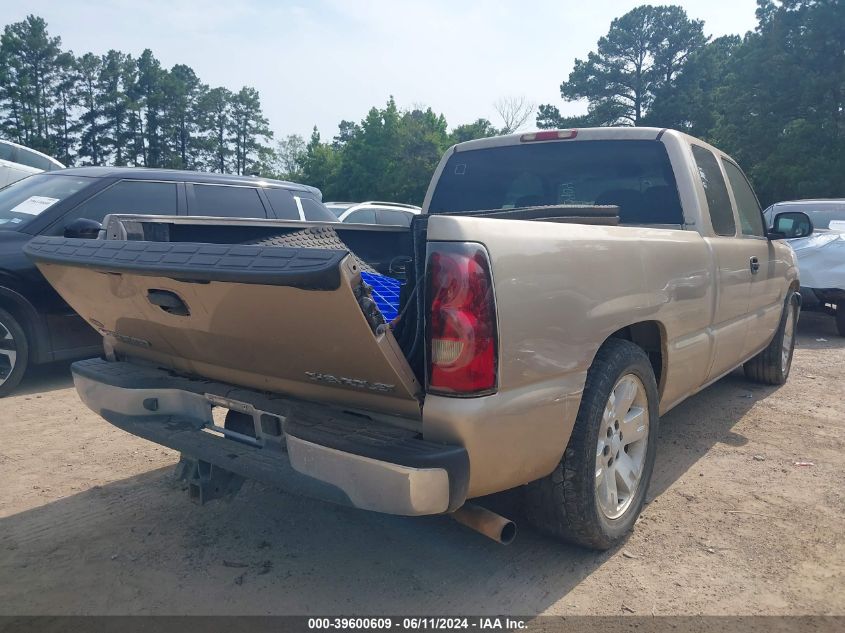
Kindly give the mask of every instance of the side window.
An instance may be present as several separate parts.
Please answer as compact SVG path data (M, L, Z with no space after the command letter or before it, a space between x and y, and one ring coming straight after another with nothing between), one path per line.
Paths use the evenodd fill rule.
M295 220L299 220L299 212L295 201L292 195L288 190L279 188L265 188L264 191L277 217L281 219Z
M353 212L343 220L346 223L376 224L375 211L372 209L360 209Z
M692 145L692 151L705 192L712 224L714 231L717 235L732 236L736 234L736 226L726 185L717 161L712 152L698 145Z
M5 160L12 162L17 162L16 160L17 148L10 144L0 142L0 159Z
M761 208L753 191L742 171L733 162L722 160L736 201L741 228L743 235L765 237Z
M390 210L378 210L376 213L378 224L387 225L403 226L407 227L410 226L411 215L402 211Z
M325 222L335 222L338 220L334 216L324 205L309 197L305 196L300 198L305 218L308 221Z
M19 149L17 155L17 162L38 169L49 171L53 164L46 158L35 153L21 149Z
M49 230L51 234L61 235L66 225L78 218L84 218L102 222L105 216L112 213L140 213L152 215L177 215L177 183L123 180L96 194L64 215L60 222Z
M256 189L251 187L193 184L194 204L190 211L191 216L209 216L243 218L267 218L266 213L262 202Z

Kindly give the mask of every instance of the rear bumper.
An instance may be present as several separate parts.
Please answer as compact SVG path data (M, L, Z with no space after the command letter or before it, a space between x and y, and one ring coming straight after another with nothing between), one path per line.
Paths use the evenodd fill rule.
M84 403L116 427L247 478L261 481L295 493L378 512L411 516L452 512L465 502L469 477L469 460L464 447L424 441L414 432L318 405L286 400L222 384L173 376L170 372L124 363L92 359L72 364L75 387ZM256 438L242 436L214 425L212 406L220 406L253 416Z

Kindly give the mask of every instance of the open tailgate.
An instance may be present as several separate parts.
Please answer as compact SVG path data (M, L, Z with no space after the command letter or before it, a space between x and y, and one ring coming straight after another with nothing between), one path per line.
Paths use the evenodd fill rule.
M118 356L145 359L162 367L236 385L285 394L295 398L333 403L347 407L419 418L420 387L390 330L383 327L376 333L364 314L355 291L361 284L359 267L349 251L268 246L110 240L93 240L35 237L25 249L60 295L89 323L101 333Z

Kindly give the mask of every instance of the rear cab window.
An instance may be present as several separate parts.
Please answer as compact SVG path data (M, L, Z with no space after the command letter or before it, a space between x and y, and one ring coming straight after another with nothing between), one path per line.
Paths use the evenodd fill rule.
M429 207L430 214L509 209L526 207L570 204L583 205L615 205L620 207L620 224L648 224L681 225L685 222L673 171L665 146L658 140L586 140L529 143L455 152L448 160L437 182Z
M736 226L727 187L718 163L713 153L704 147L692 144L692 152L704 190L712 226L715 234L722 236L736 236Z

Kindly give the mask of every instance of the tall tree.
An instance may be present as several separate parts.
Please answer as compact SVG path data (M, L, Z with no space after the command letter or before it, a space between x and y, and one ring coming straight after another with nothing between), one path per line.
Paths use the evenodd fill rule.
M164 89L167 99L166 111L171 130L171 134L175 148L173 167L188 169L195 169L199 161L200 145L197 138L198 132L198 106L209 87L203 85L191 67L178 63L170 71L165 80Z
M308 143L301 164L302 181L317 187L322 191L324 199L349 199L349 193L337 183L337 174L339 159L339 151L330 144L322 142L320 134L315 125Z
M240 175L262 170L271 156L271 149L265 144L271 139L273 134L269 127L269 122L262 112L259 95L255 89L250 87L243 87L235 96L232 102L232 139L235 155L235 171Z
M144 132L145 143L144 166L151 167L161 167L166 163L167 143L162 130L162 121L166 98L164 93L163 84L166 72L161 67L160 63L154 56L150 49L145 49L137 61L138 74L133 97L143 104L144 120L145 127Z
M232 124L232 106L233 94L225 88L218 87L209 90L202 95L199 104L199 124L204 136L202 141L205 168L222 173L228 173L232 151L229 145L229 137Z
M97 101L103 121L101 128L101 144L108 155L113 156L114 165L123 166L129 164L133 143L133 134L129 121L130 99L127 93L126 79L128 65L135 64L132 58L115 50L110 50L102 59L98 87Z
M586 60L577 59L567 81L561 83L561 96L568 101L587 99L590 120L605 125L641 125L651 105L660 94L668 94L674 87L674 81L691 54L703 47L706 42L701 21L689 20L684 10L676 6L659 6L643 5L613 20L607 34L599 39L596 50L589 53ZM546 116L554 113L545 109Z
M395 175L392 188L388 191L390 199L402 202L421 205L431 176L449 142L446 120L442 114L438 115L430 108L424 110L416 109L402 113L399 130L399 143L395 157Z
M7 25L0 39L0 74L3 80L0 84L0 107L4 112L2 127L5 134L24 144L42 151L50 152L54 149L51 125L55 95L55 85L58 80L59 58L61 51L61 39L48 35L46 22L40 17L29 15L24 21Z
M297 181L301 179L302 175L301 168L306 156L307 148L305 140L299 134L290 134L277 141L273 160L272 171L273 175L285 180Z
M100 96L100 82L102 70L102 59L92 53L87 53L77 60L78 78L77 84L78 100L82 111L77 126L80 137L79 155L84 164L95 166L105 164L109 151L103 144L105 125Z
M63 52L56 58L58 78L53 88L53 94L55 105L51 119L54 132L53 155L67 166L72 165L76 159L75 153L78 140L78 128L75 122L79 104L76 83L78 76L77 60L71 52Z
M746 168L764 204L799 197L840 197L845 195L845 78L845 9L841 0L784 0L776 4L768 0L758 0L758 28L747 36L728 61L722 86L717 95L718 119L710 136L714 142L735 156Z

